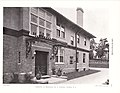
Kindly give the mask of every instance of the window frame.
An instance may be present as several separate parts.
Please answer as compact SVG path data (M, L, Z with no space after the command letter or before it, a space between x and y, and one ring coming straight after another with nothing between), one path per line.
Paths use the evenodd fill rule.
M55 64L64 64L64 59L65 51L63 47L58 47L58 52L56 56L58 59L58 63L55 59ZM62 60L61 62L61 57L63 57ZM62 54L61 56L61 52L62 50Z
M86 59L86 55L87 54L83 53L83 62L84 64L86 60L84 59Z
M65 27L61 25L57 24L56 26L57 26L56 30L57 32L56 36L60 38L66 39L65 38ZM59 35L58 33L59 30Z
M50 30L52 32L52 23L53 25L52 21L53 15L47 11L41 8L34 7L30 7L29 10L29 31L30 31L29 35L32 36L37 36L35 35L39 36L40 34L40 27L43 28L44 28L44 35L46 38L47 30ZM31 28L31 24L37 25L37 28L36 35L33 34L31 30L33 30ZM31 16L33 15L37 17L37 23L35 23L31 21ZM49 20L47 20L46 15L49 13L51 16L51 21ZM32 13L32 8L37 8L37 13L36 15L33 11ZM39 23L40 21L41 18L44 22L44 25L43 25ZM50 24L50 28L46 27L47 22L51 23ZM41 11L45 12L43 13L44 17L41 15L40 16L40 11ZM50 33L50 38L52 38L52 35L51 34L53 33Z
M70 56L70 64L73 64L74 60L74 56Z

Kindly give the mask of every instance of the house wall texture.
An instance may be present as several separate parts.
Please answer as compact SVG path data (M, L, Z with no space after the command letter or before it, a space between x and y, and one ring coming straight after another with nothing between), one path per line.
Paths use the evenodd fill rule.
M4 73L12 73L17 71L17 67L18 55L17 51L18 51L16 47L17 47L17 38L12 36L6 35L4 35L3 38L3 69Z
M3 26L9 28L16 30L19 30L20 28L20 8L14 8L6 7L4 8L3 9L4 13L3 14L4 18L3 19Z

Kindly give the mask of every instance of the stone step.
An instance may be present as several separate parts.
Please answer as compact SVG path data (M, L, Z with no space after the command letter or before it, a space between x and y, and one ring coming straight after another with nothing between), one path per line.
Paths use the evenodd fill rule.
M67 81L67 79L58 78L53 77L49 78L48 83L49 84L57 84L62 83Z
M68 80L66 79L65 79L58 77L60 78L56 77L58 78L54 77L51 77L43 79L37 80L35 76L32 80L34 82L40 84L57 84L62 83ZM45 76L43 77L47 77L49 76Z

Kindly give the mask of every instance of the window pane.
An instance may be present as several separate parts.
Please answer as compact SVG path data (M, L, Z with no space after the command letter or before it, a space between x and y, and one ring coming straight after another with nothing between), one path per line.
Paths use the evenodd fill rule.
M44 31L45 29L41 27L39 27L39 35L43 35L44 37Z
M61 37L64 38L65 38L65 32L62 31L61 33Z
M64 27L62 25L61 30L63 33L64 31Z
M60 56L60 62L63 62L63 56Z
M85 53L83 53L83 63L85 63Z
M75 42L71 41L71 45L75 44L73 43Z
M37 26L32 24L31 25L31 33L32 35L36 35L37 31Z
M70 64L73 64L73 56L70 56Z
M47 20L51 21L52 15L48 13L47 13L46 17L47 15Z
M50 29L51 29L51 23L46 21L46 27Z
M45 20L44 20L40 18L39 19L39 25L40 25L44 26Z
M45 18L45 11L41 10L40 8L39 11L39 16L43 18Z
M86 38L84 38L84 44L86 47Z
M37 23L37 16L33 15L32 13L31 16L31 21L35 23Z
M74 38L75 37L71 36L71 45L75 44L74 43Z
M51 31L50 30L46 30L46 36L47 38L51 38Z
M56 62L58 62L58 56L56 56L55 61Z
M60 36L60 30L57 29L57 36L61 37Z
M77 43L79 43L79 38L80 38L78 34L77 36Z
M32 13L37 14L38 14L38 8L34 7L32 7L31 10Z
M74 37L72 36L71 35L71 40L74 41Z

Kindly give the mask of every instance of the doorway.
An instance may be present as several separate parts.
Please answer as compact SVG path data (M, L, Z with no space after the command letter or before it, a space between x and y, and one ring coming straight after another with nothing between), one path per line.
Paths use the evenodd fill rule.
M39 71L40 71L42 75L47 75L47 64L48 56L48 52L38 51L34 51L36 52L35 59L35 76L38 72Z

